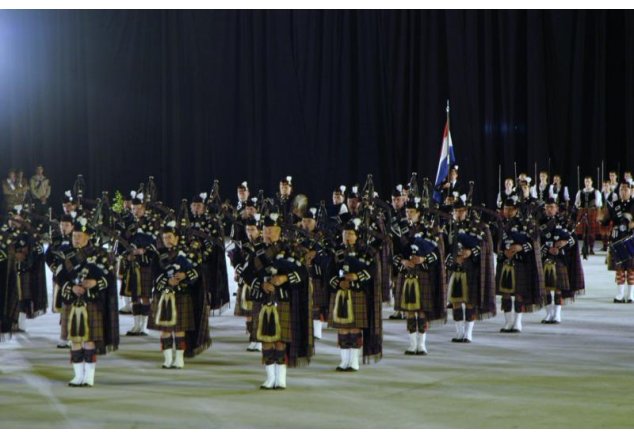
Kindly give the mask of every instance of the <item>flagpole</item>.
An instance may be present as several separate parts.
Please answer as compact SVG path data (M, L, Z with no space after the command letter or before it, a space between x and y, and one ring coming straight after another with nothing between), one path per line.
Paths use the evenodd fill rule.
M450 160L449 146L450 132L450 110L449 99L447 99L446 113L446 117L447 131L448 131L447 136L447 163L448 167L451 165Z

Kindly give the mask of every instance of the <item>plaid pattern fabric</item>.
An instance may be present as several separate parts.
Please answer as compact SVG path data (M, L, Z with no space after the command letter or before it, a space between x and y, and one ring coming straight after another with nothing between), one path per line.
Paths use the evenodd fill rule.
M387 240L382 246L379 259L380 261L380 267L381 287L382 301L388 303L390 300L390 283L392 279L392 272L393 266L392 262L393 256L393 245L391 240Z
M152 296L152 290L155 276L152 266L139 266L141 286L137 290L136 292L132 292L126 291L130 288L127 285L129 279L133 276L135 276L133 266L126 262L123 272L123 277L121 285L121 296L130 297L134 297L135 293L138 299L143 298L150 299Z
M585 213L587 213L588 225L589 229L588 230L589 235L594 236L598 235L600 232L600 225L598 221L597 222L598 209L594 208L584 209L586 208L580 208L577 213L577 221L578 223L575 232L579 237L583 236L583 233L585 225L582 219Z
M433 312L434 305L435 301L434 296L438 291L438 286L434 276L430 272L422 270L416 270L414 277L416 278L419 284L421 298L420 299L420 309L403 309L401 305L402 304L403 290L405 280L408 276L413 277L405 272L399 273L397 284L399 285L399 302L395 304L394 309L399 311L422 312Z
M151 315L148 321L148 328L156 330L177 332L194 330L194 313L192 300L190 294L181 292L176 294L176 323L174 327L156 325L155 321L158 308L158 303L160 299L160 294L155 294L151 304Z
M311 278L310 281L312 283L313 299L313 306L322 310L328 310L330 302L330 295L328 285L320 278Z
M234 316L244 317L252 315L252 310L254 302L250 298L250 288L248 284L243 284L239 286L236 297L234 312ZM245 306L252 309L243 309L243 304L247 304Z
M102 306L99 302L91 302L86 305L88 315L89 337L89 341L99 342L103 340L104 336L104 320ZM62 308L61 321L61 338L64 340L68 340L69 336L68 331L68 325L69 317L72 306L71 304L64 304Z
M366 328L368 327L368 315L365 292L361 291L352 290L351 298L352 300L352 307L354 318L352 322L348 324L336 323L333 318L335 314L333 314L335 303L336 291L330 295L330 299L328 323L329 327L337 329Z
M570 288L569 274L565 262L559 259L554 260L555 280L555 285L548 285L549 281L549 276L547 273L547 263L545 260L543 264L545 281L545 286L546 290L556 290L560 291L569 290Z
M287 343L291 343L293 341L292 332L292 323L293 318L290 306L290 302L279 302L277 305L277 310L279 317L281 336L279 341ZM259 314L263 304L258 304L258 306L253 308L255 312L257 307L257 313L254 312L253 321L254 329L256 332L259 325Z
M510 295L516 295L518 294L523 296L526 292L532 289L531 271L530 261L519 262L515 260L513 264L515 281L515 291ZM500 284L500 278L502 269L505 264L501 263L498 263L496 271L496 290L498 295L501 295L505 293L499 292Z

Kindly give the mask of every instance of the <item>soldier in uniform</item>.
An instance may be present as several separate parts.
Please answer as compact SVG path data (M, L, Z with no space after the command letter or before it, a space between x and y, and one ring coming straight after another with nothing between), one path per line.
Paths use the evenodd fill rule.
M534 238L534 233L531 218L518 216L518 207L516 198L508 198L503 209L503 216L502 229L498 230L497 249L498 262L496 272L497 295L502 295L502 308L505 318L505 326L499 331L505 333L517 333L522 331L522 319L523 313L532 312L542 306L543 292L543 272L538 243Z
M184 365L184 357L187 346L186 331L195 331L194 305L192 299L192 287L199 280L199 274L193 256L184 245L179 245L180 239L175 221L171 221L161 229L162 242L164 246L159 250L157 275L154 282L152 306L152 322L149 328L160 330L160 341L164 359L162 369L182 369Z
M482 320L496 315L493 250L491 235L486 225L481 222L470 221L467 217L468 213L468 208L463 199L459 198L453 205L453 219L448 236L447 254L445 262L449 274L448 289L448 298L451 306L456 327L456 335L451 342L471 343L473 339L473 331L475 320Z
M631 198L632 189L630 185L624 181L619 185L619 199L608 203L607 213L601 219L604 224L612 222L612 227L611 238L614 243L632 236L632 229L634 229L634 202ZM608 270L616 272L617 295L614 299L614 303L631 303L634 299L634 257L619 263L618 264L612 251L608 255Z
M407 322L406 328L409 334L409 346L405 351L405 355L427 355L426 332L430 322L446 320L446 284L442 250L428 225L421 221L421 212L417 200L411 200L406 205L406 215L408 222L408 231L394 241L394 262L399 272L396 283L399 298L398 309L406 314Z
M59 229L53 235L51 239L51 243L45 253L45 261L49 268L53 274L53 312L61 313L62 307L62 299L61 294L59 294L61 286L58 281L58 275L63 266L65 258L65 254L69 252L72 248L72 236L74 219L69 215L64 215L60 218L59 225ZM69 348L70 344L67 340L60 340L57 344L57 348ZM60 316L60 325L61 323L61 314Z
M253 300L261 304L261 309L256 319L257 337L262 344L262 355L267 377L260 387L265 390L286 388L286 367L296 367L310 362L314 349L311 320L311 307L307 280L308 274L289 243L281 240L282 215L278 213L271 213L265 217L263 227L263 237L265 245L249 258L249 269L245 273L245 279L250 285Z
M390 222L389 226L390 230L390 235L396 234L399 238L402 233L401 229L405 230L407 222L405 215L405 205L407 198L402 194L403 186L399 184L393 190L391 194L390 215L389 213ZM396 266L392 265L390 281L394 310L393 314L388 317L392 320L403 320L404 316L397 308L398 299L397 295L401 291L397 291L395 283L398 272ZM394 238L392 235L392 239L388 240L387 244L390 257L393 258L394 250L393 246ZM383 297L383 302L389 302L390 297Z
M587 236L587 242L585 243L589 248L589 253L594 254L593 245L594 247L595 238L599 233L599 224L597 220L598 211L602 206L602 199L600 191L594 188L592 177L586 176L584 179L584 188L578 191L575 200L575 205L578 210L577 215L577 221L578 225L576 229L577 236Z
M262 343L257 341L257 335L253 323L253 315L259 313L260 306L252 300L251 293L251 287L245 280L243 275L244 271L248 269L248 263L263 246L259 224L260 214L255 214L244 219L245 236L247 240L242 242L234 253L235 280L238 285L238 293L236 298L234 315L246 317L246 331L249 336L249 343L247 349L250 352L262 352Z
M317 228L317 213L318 211L316 207L309 207L303 215L301 227L305 232L300 236L299 245L299 250L309 275L310 289L312 293L313 313L313 334L315 339L322 339L322 323L328 321L328 316L330 297L328 286L328 276L332 270L331 266L332 262L332 255L327 246L327 240L322 231Z
M347 223L344 227L342 238L342 245L335 250L335 273L328 282L332 290L329 309L329 327L337 329L341 361L336 371L358 371L360 352L364 344L363 330L369 327L369 316L373 316L373 309L367 305L371 299L373 287L371 281L371 257L364 252L361 244L358 240L358 232L361 221L358 217ZM380 302L373 305L380 306Z
M123 237L129 244L126 249L122 244L120 253L121 257L120 270L122 279L121 290L123 296L131 297L134 326L127 332L127 336L143 336L148 335L146 331L149 317L153 283L155 276L157 249L156 235L158 230L158 222L154 217L147 213L142 194L134 194L131 210L135 220L128 226Z
M563 303L562 292L571 290L568 268L569 253L576 250L575 240L570 231L566 229L564 222L558 215L559 206L556 199L550 197L545 205L544 216L540 219L541 247L542 262L544 275L547 314L541 323L550 324L556 324L561 323L561 307Z
M25 332L25 326L26 320L35 318L45 313L48 303L45 274L45 260L40 231L34 227L26 217L22 205L15 205L10 215L8 225L3 229L5 252L6 257L9 261L7 268L7 273L6 294L15 297L17 305L17 320L14 330L18 332Z
M70 387L94 386L96 358L99 348L105 349L105 322L104 310L108 286L109 261L104 251L92 245L90 239L94 231L90 226L86 218L80 216L75 223L72 236L72 250L65 254L65 260L57 278L63 303L62 314L62 338L72 341L70 356L75 375L69 383Z

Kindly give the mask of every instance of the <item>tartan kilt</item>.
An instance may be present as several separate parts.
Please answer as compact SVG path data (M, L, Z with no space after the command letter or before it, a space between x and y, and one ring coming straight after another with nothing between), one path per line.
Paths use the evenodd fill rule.
M609 221L607 225L602 225L600 222L599 227L599 228L601 235L610 235L613 226L613 222L611 221Z
M530 301L532 291L533 287L531 277L531 260L527 260L523 261L514 261L513 264L515 271L515 293L504 293L500 291L500 280L502 269L505 263L498 263L496 269L496 295L501 295L508 294L521 297L525 301Z
M279 316L281 335L280 342L288 343L292 343L292 321L293 317L291 311L290 302L277 302L277 311ZM254 332L256 332L259 325L259 315L263 304L259 303L254 303L253 314L253 324Z
M595 236L600 234L600 225L597 220L598 210L597 208L579 208L577 215L577 221L578 223L575 231L576 235L580 237L583 236L583 232L584 226L582 219L584 213L588 212L588 224L589 228L588 232L590 236Z
M136 291L137 298L141 298L150 299L152 296L152 292L154 280L153 270L151 266L139 266L141 285L140 291ZM126 268L123 273L123 277L121 285L121 290L120 295L126 297L132 297L132 293L125 291L127 290L126 279L130 271L130 276L134 275L130 266L126 264Z
M253 304L253 308L249 315L250 316L252 317L253 326L253 330L250 335L249 340L251 342L257 342L257 328L259 313L261 311L262 305L260 302L255 302L254 300Z
M252 310L246 310L242 308L243 303L248 303L251 308L253 308L254 302L250 298L250 288L245 282L239 286L236 296L236 299L234 307L234 316L247 317L252 315ZM245 296L243 300L243 295Z
M570 283L568 271L566 264L562 261L556 258L555 263L555 289L559 291L570 290ZM547 277L546 272L546 260L543 263L544 270L544 274L545 282ZM548 285L544 285L547 287L546 289L548 290Z
M158 306L161 294L155 294L151 304L151 316L148 320L148 328L150 329L171 332L181 332L190 331L195 329L193 304L192 299L189 293L181 292L175 294L176 304L176 322L175 326L160 326L155 323Z
M463 272L466 274L468 291L465 304L472 305L476 307L480 307L480 296L479 292L480 288L480 269L479 265L465 263L462 267ZM456 292L448 291L448 301L451 303L462 303L461 296L456 290ZM452 272L448 272L448 279L447 283L448 287Z
M399 271L394 278L392 290L394 301L394 305L393 307L394 311L401 311L401 307L400 307L402 295L403 286L405 278Z
M20 282L20 290L18 291L20 294L20 300L33 300L32 282L31 273L27 271L26 272L18 273L19 278Z
M96 342L103 341L104 335L104 323L103 308L101 302L88 302L86 306L88 314L89 340ZM61 340L69 340L68 327L68 322L72 304L63 304L61 315Z
M395 296L394 311L413 312L428 312L433 310L434 302L433 298L437 291L438 286L432 273L424 270L417 270L414 276L418 282L420 290L420 309L403 309L402 305L403 291L406 277L412 277L412 275L405 272L400 272L397 279L398 293L398 302L396 302L397 293Z
M310 282L312 283L313 299L313 307L324 311L328 310L330 302L330 295L328 285L320 278L310 278Z
M364 291L352 290L351 289L352 307L354 319L352 323L336 323L334 320L334 310L336 294L336 291L330 295L330 299L328 317L328 326L337 329L359 329L368 327L368 314L366 298L366 294Z
M393 265L392 263L393 255L393 249L391 241L384 243L381 249L380 255L381 273L381 281L382 291L381 289L382 297L382 301L389 304L391 293L391 285Z

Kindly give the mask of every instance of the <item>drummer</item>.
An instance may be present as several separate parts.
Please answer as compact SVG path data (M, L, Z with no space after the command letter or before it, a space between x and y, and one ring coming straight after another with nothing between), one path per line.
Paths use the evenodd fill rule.
M634 245L628 245L634 237L634 201L631 197L632 191L632 184L624 180L619 186L619 198L614 201L608 201L607 206L607 212L601 220L604 225L612 221L611 239L613 243L608 258L608 270L616 272L617 295L614 299L614 303L632 303L634 299L634 251L631 250ZM626 282L627 284L627 295L626 292Z

